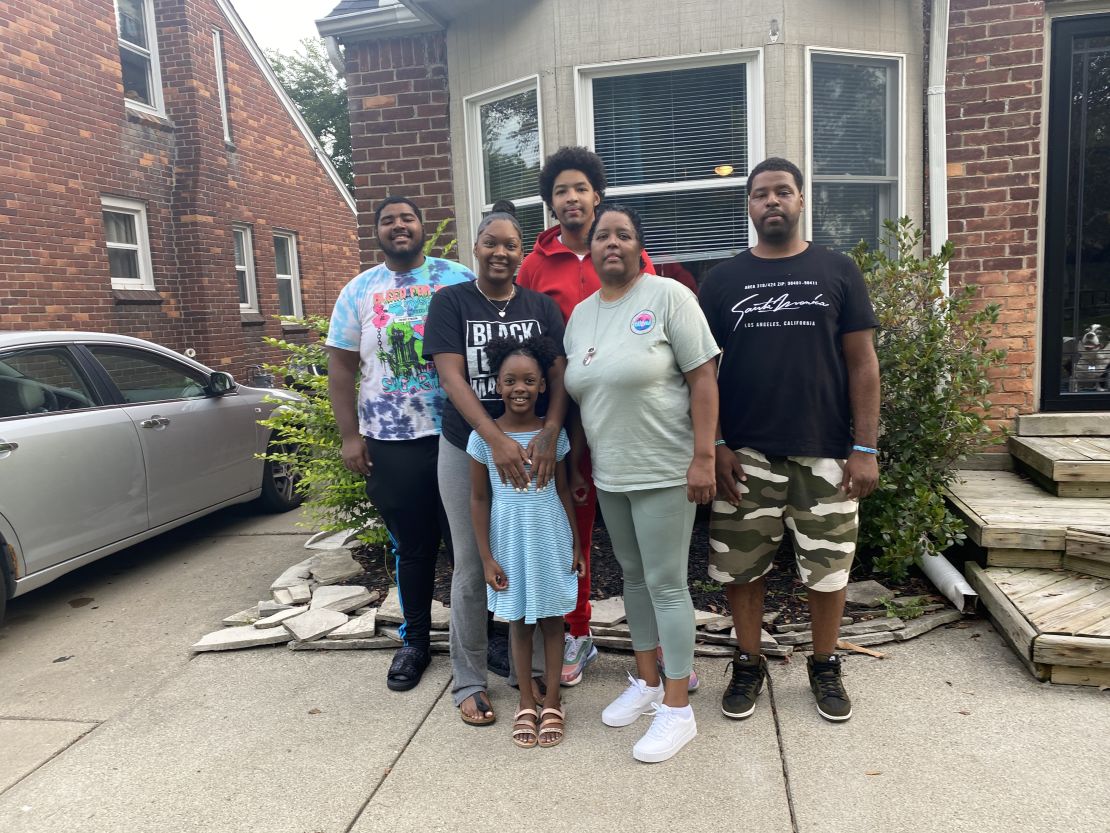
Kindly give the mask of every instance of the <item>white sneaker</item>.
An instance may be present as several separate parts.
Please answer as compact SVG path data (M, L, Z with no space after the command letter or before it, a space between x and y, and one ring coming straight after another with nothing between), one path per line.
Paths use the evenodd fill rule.
M641 716L652 712L653 706L661 704L664 693L662 683L657 689L649 687L642 679L638 679L628 674L629 684L625 691L604 709L601 722L612 727L623 727L631 724Z
M633 757L638 761L651 763L665 761L677 754L697 733L696 722L692 713L687 717L680 714L677 710L660 703L655 705L655 716L649 729L633 748Z

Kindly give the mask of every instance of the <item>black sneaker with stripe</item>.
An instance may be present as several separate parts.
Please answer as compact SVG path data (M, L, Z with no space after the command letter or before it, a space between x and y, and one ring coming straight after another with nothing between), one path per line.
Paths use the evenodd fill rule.
M745 719L754 713L757 698L762 689L767 676L767 659L761 655L753 659L747 654L736 651L730 664L732 668L732 676L721 701L722 714L733 719Z
M847 721L851 716L852 712L851 702L842 683L842 664L840 658L834 654L826 660L817 660L812 655L807 658L807 668L811 689L815 697L818 714L827 720L835 722Z

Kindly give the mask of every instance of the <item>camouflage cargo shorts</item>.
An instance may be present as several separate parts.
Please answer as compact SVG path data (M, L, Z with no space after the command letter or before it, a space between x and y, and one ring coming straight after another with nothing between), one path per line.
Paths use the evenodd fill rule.
M740 482L741 502L737 507L719 499L713 503L710 527L709 577L724 584L748 584L769 572L786 528L791 532L800 577L807 588L820 592L833 592L846 587L856 547L858 524L858 501L846 498L840 487L845 460L811 457L768 457L748 447L734 451L747 476L746 482Z

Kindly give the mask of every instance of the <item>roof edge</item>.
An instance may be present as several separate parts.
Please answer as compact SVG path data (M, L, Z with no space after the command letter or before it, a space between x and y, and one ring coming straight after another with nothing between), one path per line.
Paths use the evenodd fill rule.
M358 215L356 202L337 171L305 120L286 91L243 21L230 3L225 0L215 0L216 4L246 47L250 55L307 142L315 157L337 189L354 216Z
M440 31L444 28L441 22L406 0L400 0L397 4L316 20L316 27L321 37L334 37L345 42L371 40L427 32Z

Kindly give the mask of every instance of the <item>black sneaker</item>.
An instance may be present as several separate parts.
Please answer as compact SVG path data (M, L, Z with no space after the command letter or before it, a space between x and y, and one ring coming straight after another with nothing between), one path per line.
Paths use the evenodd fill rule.
M758 695L761 691L768 672L766 658L761 655L753 660L749 655L735 651L732 663L732 676L721 701L722 712L727 717L735 719L743 719L751 716L754 712Z
M488 635L487 650L487 667L489 671L499 676L508 678L510 672L509 659L509 639L505 634L498 632L493 632Z
M430 664L431 656L429 651L414 646L404 646L396 651L387 675L387 685L390 690L397 691L407 691L413 689L420 681L424 672Z
M811 689L815 697L818 713L825 719L836 722L848 720L852 713L851 703L841 681L842 665L840 658L836 655L831 655L827 661L816 660L812 655L807 657L807 668Z

